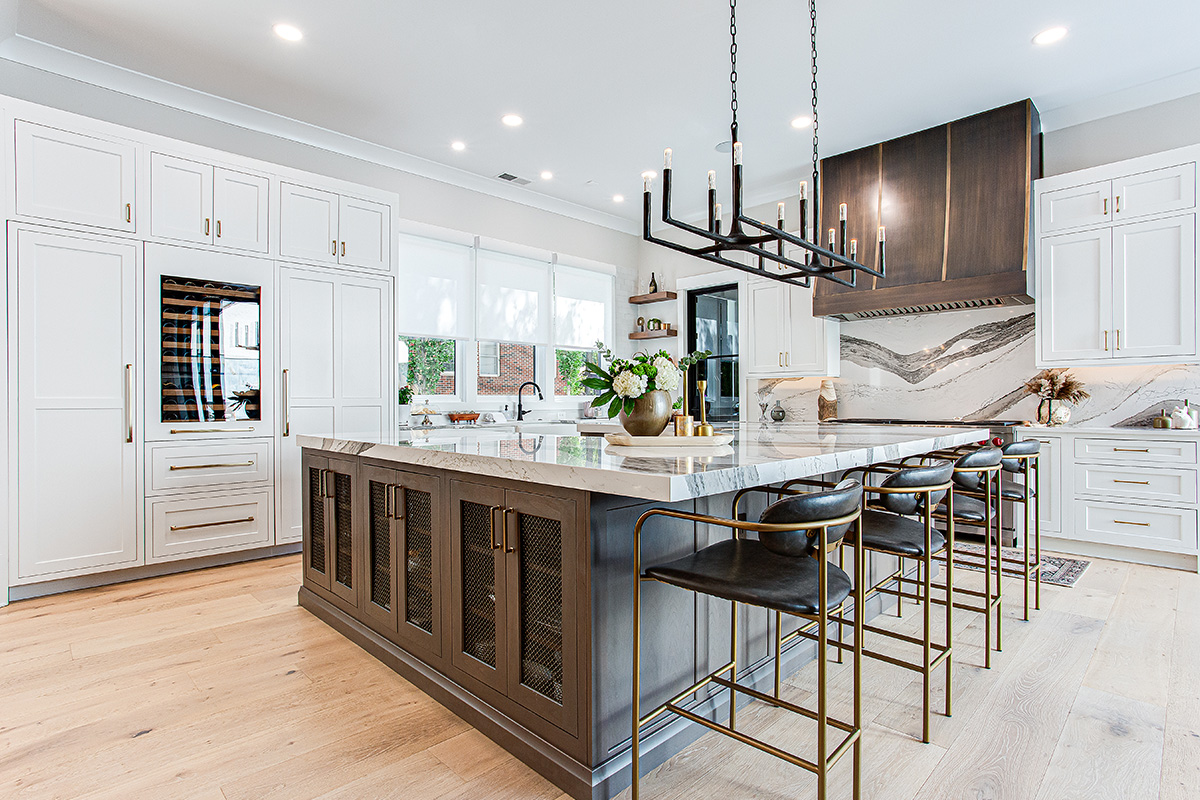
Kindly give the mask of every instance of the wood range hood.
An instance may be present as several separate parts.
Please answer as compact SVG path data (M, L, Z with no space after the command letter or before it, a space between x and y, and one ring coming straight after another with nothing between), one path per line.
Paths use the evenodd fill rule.
M840 203L847 203L847 238L857 239L864 264L877 267L877 230L886 225L886 278L860 276L854 289L827 281L816 282L814 314L853 319L1016 304L1031 304L1029 277L1031 180L1041 177L1041 133L1038 112L1031 100L1025 100L923 131L822 160L822 241L837 223Z

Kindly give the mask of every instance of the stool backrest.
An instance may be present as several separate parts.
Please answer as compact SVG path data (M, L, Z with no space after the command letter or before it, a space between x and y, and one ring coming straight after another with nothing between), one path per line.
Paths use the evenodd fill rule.
M954 464L955 470L969 470L999 467L1002 461L1003 453L999 447L988 445L983 446L960 457ZM956 485L972 491L979 491L984 485L984 476L990 474L983 472L962 472L956 471L952 477Z
M898 514L909 515L924 511L927 503L929 508L936 508L946 493L945 489L931 491L923 490L927 487L945 485L951 481L955 464L947 460L938 460L926 465L903 468L891 474L879 485L883 488L890 489L913 488L913 493L889 492L880 495L880 502L888 510Z
M1002 453L1006 456L1034 456L1040 452L1040 441L1027 439L1012 442L1003 446ZM1018 473L1023 471L1025 459L1007 458L1002 460L1002 468L1008 472Z
M840 519L852 515L861 508L863 491L862 483L855 479L845 479L832 489L786 497L771 504L762 513L759 523L788 525ZM807 530L785 531L760 531L759 540L770 551L788 556L808 556L820 550L820 525ZM849 527L849 523L828 528L826 540L831 551L839 544Z

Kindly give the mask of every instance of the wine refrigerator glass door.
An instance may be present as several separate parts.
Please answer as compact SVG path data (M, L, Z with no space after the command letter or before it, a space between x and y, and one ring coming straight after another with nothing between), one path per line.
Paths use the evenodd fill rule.
M271 351L273 326L270 261L166 246L148 245L146 293L147 319L147 430L153 439L168 440L218 436L269 436L274 429L269 414L273 373Z

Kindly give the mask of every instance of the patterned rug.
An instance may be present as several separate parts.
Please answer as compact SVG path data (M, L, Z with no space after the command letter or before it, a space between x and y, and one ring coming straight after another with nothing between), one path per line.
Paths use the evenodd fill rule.
M1041 581L1045 584L1070 587L1074 585L1090 565L1090 561L1056 556L1042 555ZM983 544L956 543L956 552L961 556L955 566L983 572L986 564ZM1006 548L1001 549L1005 558L1017 560L1017 564L1006 564L1006 568L1020 569L1019 563L1024 554L1023 548Z

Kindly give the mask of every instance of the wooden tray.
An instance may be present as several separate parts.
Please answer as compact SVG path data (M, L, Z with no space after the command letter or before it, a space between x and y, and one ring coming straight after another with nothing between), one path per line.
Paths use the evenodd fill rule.
M605 440L611 445L630 447L666 447L673 448L686 447L690 448L699 447L715 447L728 444L733 441L733 435L728 433L719 433L709 437L695 436L687 437L670 435L664 436L635 436L623 433L608 433L604 435Z

